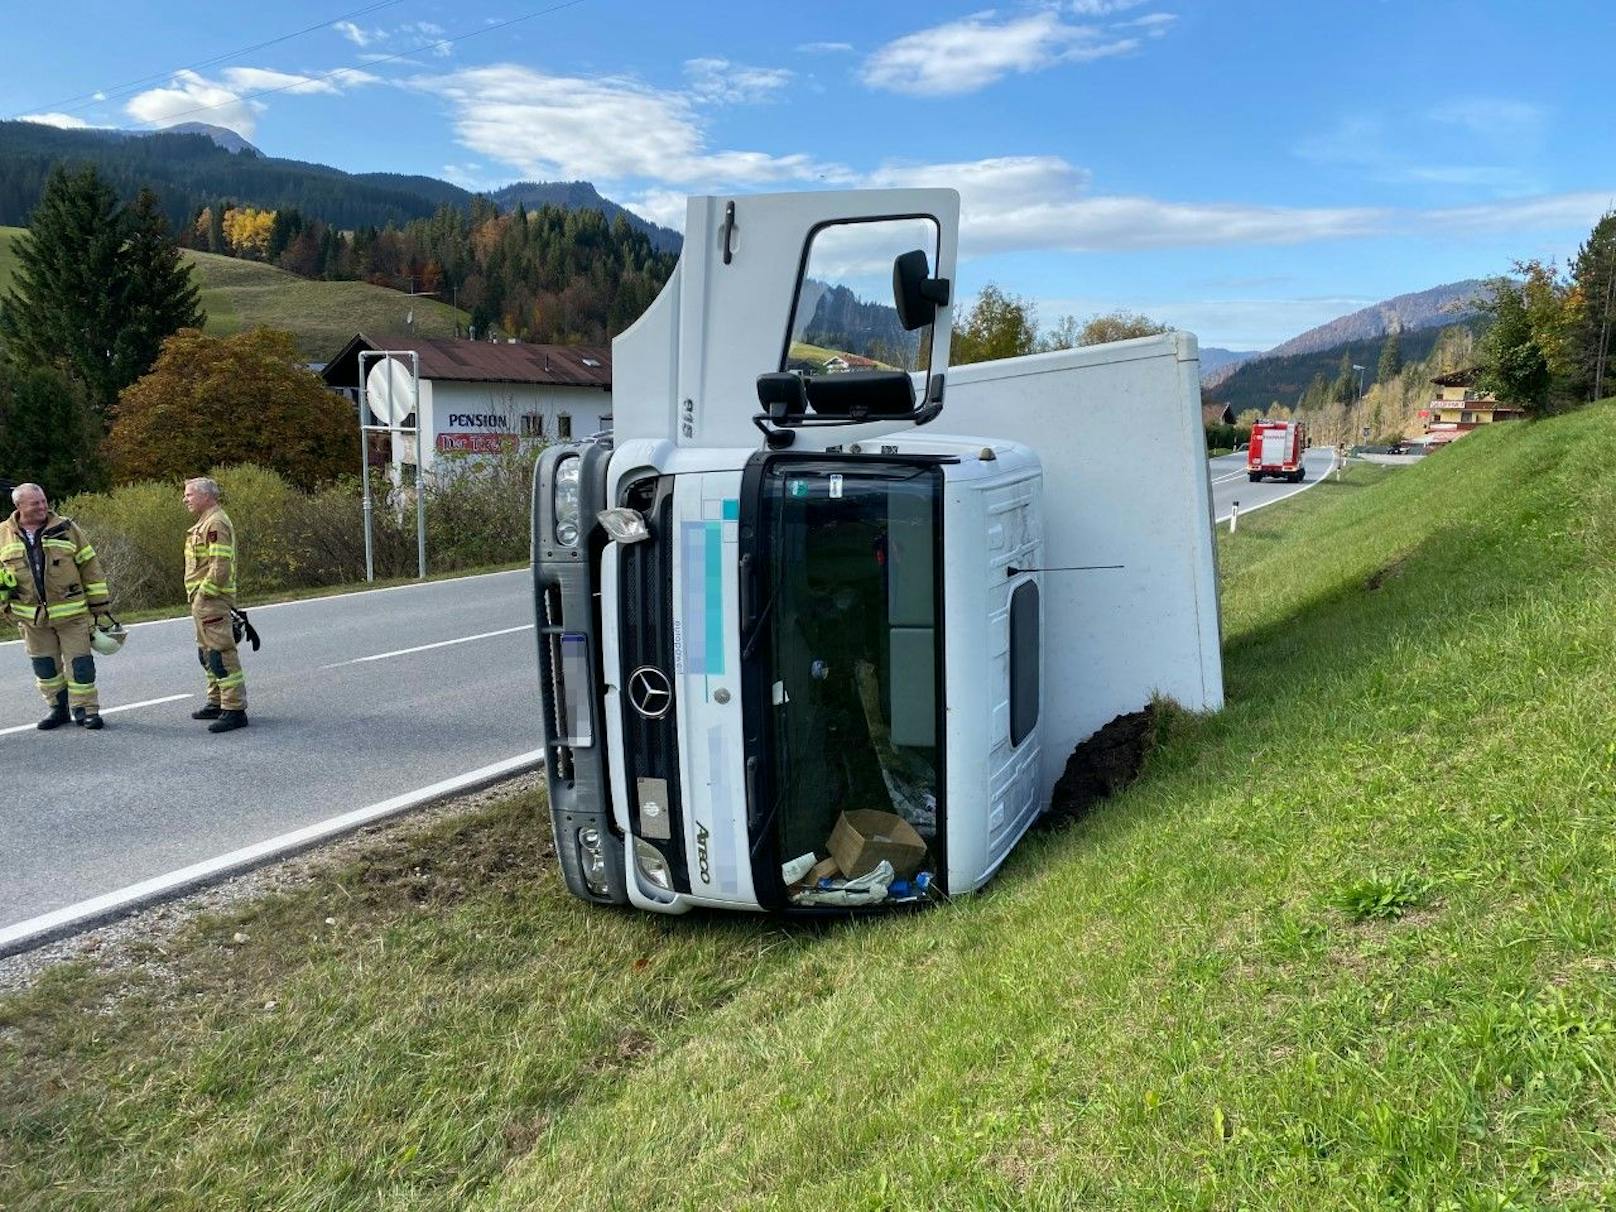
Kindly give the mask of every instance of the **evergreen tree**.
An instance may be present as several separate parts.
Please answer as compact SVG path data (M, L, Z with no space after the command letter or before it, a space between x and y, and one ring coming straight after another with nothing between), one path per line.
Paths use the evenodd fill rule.
M38 482L53 500L102 486L103 477L98 455L100 428L87 403L83 390L59 370L45 367L24 367L0 362L0 471L16 482Z
M1573 369L1584 399L1602 399L1616 388L1616 212L1608 212L1598 221L1587 240L1579 249L1572 266L1572 278L1578 309L1571 335Z
M127 238L122 257L123 270L115 285L123 306L123 320L118 332L114 362L120 389L147 372L156 361L165 338L181 328L201 328L206 320L189 265L184 263L153 191L143 188L127 216Z
M227 205L222 201L217 201L206 211L209 222L207 236L207 251L217 254L227 254L230 250L224 233L223 216Z
M1377 369L1376 382L1382 384L1388 384L1397 378L1404 366L1400 332L1395 328L1387 333L1381 352Z
M1349 406L1355 401L1357 393L1357 382L1350 351L1343 353L1337 375L1330 389L1329 399L1333 402Z
M61 366L86 387L93 407L105 414L122 388L115 349L126 315L121 290L127 219L113 192L91 167L71 174L59 167L52 174L25 237L14 244L17 263L12 285L0 309L0 338L10 359L24 367Z

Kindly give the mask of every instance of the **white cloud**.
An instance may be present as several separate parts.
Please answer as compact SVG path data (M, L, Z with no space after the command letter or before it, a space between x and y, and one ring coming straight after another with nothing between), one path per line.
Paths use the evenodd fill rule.
M1067 0L1065 7L1075 14L1092 17L1109 15L1138 7L1145 0Z
M380 27L367 29L349 21L338 21L331 26L361 50L372 47L388 47L404 50L421 50L440 57L447 57L453 53L453 44L443 39L448 30L434 22L420 21L405 23L391 29ZM373 53L373 57L392 58L392 56Z
M107 93L100 91L96 91L93 95L93 99L99 102L103 102L107 100Z
M252 95L271 92L293 95L339 95L351 88L381 82L380 77L358 69L346 68L327 73L304 74L250 67L230 67L223 70L221 80L210 80L191 70L177 72L167 87L148 90L135 95L125 106L125 112L143 124L161 127L185 121L200 121L226 127L249 139L253 136L258 115L268 107Z
M1169 326L1196 334L1202 345L1242 350L1265 350L1307 330L1374 303L1373 299L1355 297L1247 298L1214 298L1165 301L1147 296L1101 297L1045 297L1035 299L1038 317L1046 327L1058 322L1061 316L1072 315L1083 321L1090 316L1122 310L1140 313Z
M367 30L351 21L338 21L333 24L332 28L339 32L356 46L362 49L369 46L383 36L384 31L378 29L374 30Z
M134 96L125 106L125 112L141 123L161 127L185 121L203 121L231 129L246 138L252 138L262 105L244 100L236 90L214 81L210 81L189 69L176 73L169 87L147 90Z
M684 191L652 190L638 196L621 200L622 205L649 221L679 232L684 231L687 208L687 195Z
M249 67L231 67L222 72L225 83L233 90L241 93L272 91L282 91L295 95L323 94L336 95L343 91L343 86L379 82L379 77L353 69L347 69L327 77L288 73L275 70Z
M795 48L796 52L807 54L828 54L847 53L854 50L852 43L832 41L818 41L800 44Z
M1136 37L1118 37L1096 26L1070 24L1053 11L1047 10L1020 17L999 19L990 11L900 37L870 56L862 66L862 78L869 87L922 96L956 95L979 90L1007 75L1041 71L1062 63L1083 62L1130 52L1141 45Z
M1381 207L1301 207L1220 202L1174 201L1140 196L1091 194L1089 175L1056 156L998 158L965 163L884 167L860 182L872 186L954 186L962 193L961 256L970 257L1021 251L1117 251L1173 247L1279 245L1400 235L1436 236L1456 232L1575 231L1592 224L1608 207L1610 194L1590 192L1514 199L1479 205L1424 210Z
M752 67L732 63L722 58L699 58L685 61L684 68L693 94L700 100L717 103L752 103L770 100L790 83L794 75L790 70Z
M1119 23L1117 29L1140 29L1151 37L1164 37L1178 18L1175 14L1156 12L1128 21Z
M44 125L66 130L73 129L89 129L92 125L84 119L65 113L51 111L39 113L18 115L17 120Z
M840 166L822 163L804 154L777 155L763 152L709 149L694 100L685 93L659 91L625 78L593 79L547 75L528 67L510 64L467 69L444 76L413 78L411 87L439 95L451 103L458 139L473 151L538 179L589 179L596 182L651 181L662 187L766 184L784 181L847 180L850 174Z

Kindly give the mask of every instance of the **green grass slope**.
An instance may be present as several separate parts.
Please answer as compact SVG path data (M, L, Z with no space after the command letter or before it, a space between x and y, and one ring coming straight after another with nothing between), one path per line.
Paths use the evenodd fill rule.
M424 295L414 297L368 283L310 281L269 265L206 253L187 251L182 255L195 267L202 303L208 315L206 331L219 336L261 325L292 331L301 351L312 360L326 360L359 330L375 337L404 334L406 315L413 312L415 334L428 337L452 337L456 321L465 326L470 316ZM0 292L7 288L16 261L12 245L22 229L0 227Z
M68 965L34 992L0 1002L0 1201L32 1206L376 1208L1599 1208L1616 1197L1616 403L1560 419L1484 430L1410 470L1355 469L1221 537L1228 708L1213 717L1170 716L1141 781L1073 827L1029 840L985 893L921 914L814 928L725 915L674 920L585 909L561 891L536 795L514 800L196 928L135 977Z

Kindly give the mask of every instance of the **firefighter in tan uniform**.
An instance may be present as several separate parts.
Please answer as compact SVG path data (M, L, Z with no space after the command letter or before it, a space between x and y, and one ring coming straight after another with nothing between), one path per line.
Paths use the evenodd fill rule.
M90 730L103 728L95 682L96 672L91 646L92 620L107 614L109 592L94 549L76 523L51 511L43 488L27 482L16 487L11 494L16 510L0 526L0 611L17 621L35 674L36 684L51 710L38 724L39 730L52 730L72 720Z
M208 731L218 734L247 726L245 681L235 641L231 613L237 588L234 532L230 520L218 503L219 485L211 478L201 477L186 481L183 502L197 520L186 536L184 582L196 631L198 657L207 680L207 705L191 714L194 719L211 721Z

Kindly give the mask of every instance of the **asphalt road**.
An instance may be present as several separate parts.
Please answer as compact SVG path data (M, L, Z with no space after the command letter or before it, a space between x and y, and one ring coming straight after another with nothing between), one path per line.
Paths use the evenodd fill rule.
M44 734L32 726L45 713L20 642L0 643L0 753L9 795L0 815L0 929L418 789L542 749L529 573L517 571L255 608L251 616L264 644L257 654L244 649L250 727L215 736L188 715L203 703L205 689L189 618L133 625L124 651L98 662L100 696L108 727L96 734L69 726Z
M1300 485L1270 478L1251 484L1246 471L1246 455L1244 451L1209 459L1209 472L1212 486L1214 518L1221 523L1228 520L1234 503L1238 501L1242 514L1257 507L1271 504L1312 487L1333 467L1334 455L1330 447L1315 447L1304 453L1305 479Z

